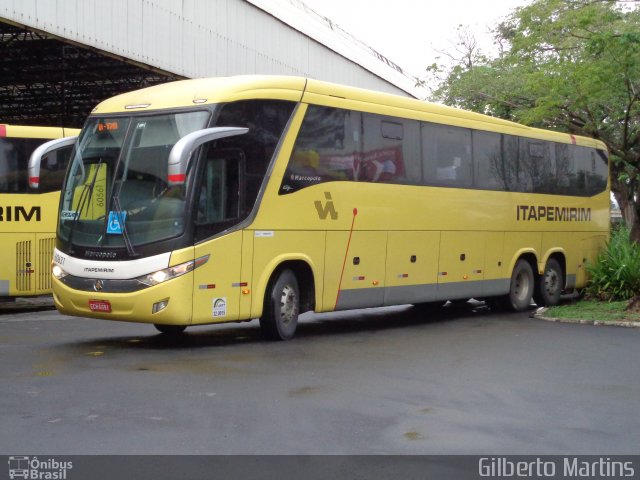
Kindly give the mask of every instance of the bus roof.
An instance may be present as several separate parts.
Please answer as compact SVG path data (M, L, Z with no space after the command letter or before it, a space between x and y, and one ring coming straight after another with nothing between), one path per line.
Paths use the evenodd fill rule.
M103 101L93 110L92 115L177 108L250 99L278 99L358 110L457 126L566 143L572 143L607 150L604 143L594 139L525 126L517 123L486 115L443 105L396 95L295 76L244 75L240 76L194 79L166 83L122 94Z

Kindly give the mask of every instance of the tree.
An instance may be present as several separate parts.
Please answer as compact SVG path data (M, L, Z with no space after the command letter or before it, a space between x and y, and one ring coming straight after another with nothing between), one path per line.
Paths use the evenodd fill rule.
M459 61L449 68L430 99L446 104L485 113L530 125L593 137L602 140L610 150L612 191L630 228L630 239L640 244L640 1L617 2L608 0L534 0L531 4L514 10L493 32L500 51L494 58L477 55L472 62ZM433 64L428 70L430 76L442 72Z

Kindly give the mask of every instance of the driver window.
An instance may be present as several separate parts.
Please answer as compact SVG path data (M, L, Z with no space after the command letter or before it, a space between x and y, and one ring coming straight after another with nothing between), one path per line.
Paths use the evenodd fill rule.
M215 231L220 231L237 222L241 215L242 207L240 195L241 187L241 170L244 160L241 152L235 149L230 151L216 150L214 155L211 148L205 163L201 182L199 198L197 206L196 223L200 225L218 225ZM216 232L210 231L211 234Z

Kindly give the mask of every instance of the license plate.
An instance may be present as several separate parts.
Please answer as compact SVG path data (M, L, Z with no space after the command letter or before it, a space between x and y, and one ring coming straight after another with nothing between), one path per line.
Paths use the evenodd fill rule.
M91 311L98 312L110 313L112 311L110 302L106 300L89 300L89 308Z

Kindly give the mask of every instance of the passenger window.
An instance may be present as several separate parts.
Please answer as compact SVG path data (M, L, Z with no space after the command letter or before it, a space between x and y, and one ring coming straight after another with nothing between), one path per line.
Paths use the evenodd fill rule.
M591 170L588 177L587 187L589 195L594 195L605 190L609 172L608 169L608 160L606 152L594 149L590 151L591 157Z
M553 178L551 174L550 145L548 142L538 141L525 138L520 138L520 144L519 167L519 191L541 193L551 193L553 190Z
M331 181L355 180L361 148L360 149L361 136L360 113L356 112L320 106L310 105L307 110L304 120L297 137L280 189L280 194L288 194L309 186Z
M572 187L572 193L576 195L587 195L587 179L591 164L590 149L578 146L572 146L572 153L574 169L574 181Z
M476 131L472 132L473 146L474 169L476 174L475 184L479 189L502 190L509 184L505 181L507 176L502 159L501 135L493 132Z
M386 183L421 184L420 140L419 142L419 123L415 121L370 114L363 114L363 152L356 169L357 181Z
M458 187L472 185L472 178L473 174L471 158L471 135L470 130L462 128L435 124L423 124L422 134L423 148L423 161L426 184Z
M502 159L502 170L501 179L503 183L503 190L508 191L518 191L519 166L518 143L518 137L509 135L502 135L502 150L503 154Z

